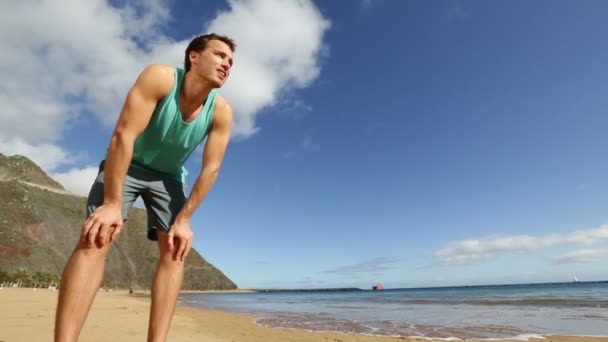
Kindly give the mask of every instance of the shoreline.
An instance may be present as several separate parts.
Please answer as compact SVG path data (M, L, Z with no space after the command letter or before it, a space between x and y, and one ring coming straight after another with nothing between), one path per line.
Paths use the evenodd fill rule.
M402 342L445 341L449 339L442 338L374 336L370 335L330 332L321 332L290 328L274 328L262 326L255 321L261 318L253 315L177 305L168 338L171 342L194 341L226 342L230 341L255 342L259 341L274 342L292 341L297 342L321 341L364 342ZM120 290L111 292L98 292L81 334L81 341L122 341L145 340L146 336L150 301L141 291L130 295L127 291ZM52 341L55 309L58 291L45 289L19 288L3 288L0 292L0 341ZM608 342L608 337L593 336L529 335L529 342ZM522 339L500 339L496 341L510 342L526 340ZM488 339L472 340L465 341L474 342L488 341ZM224 293L231 291L218 291Z
M180 291L180 294L187 294L206 293L253 293L258 292L254 290L242 289L236 289L234 290L188 290ZM149 289L145 292L149 293Z
M209 293L254 293L258 292L254 290L242 289L238 289L234 290L183 290L178 293L181 294L197 294L202 293L200 294ZM150 294L150 290L136 290L130 295L139 295L143 294L148 295ZM112 292L119 293L123 293L129 295L129 290L119 289Z

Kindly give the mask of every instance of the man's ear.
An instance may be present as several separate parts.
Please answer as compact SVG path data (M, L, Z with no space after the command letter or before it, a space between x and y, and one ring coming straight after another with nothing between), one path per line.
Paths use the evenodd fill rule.
M190 51L189 55L189 59L191 64L195 64L193 63L196 59L197 60L199 52L195 51Z

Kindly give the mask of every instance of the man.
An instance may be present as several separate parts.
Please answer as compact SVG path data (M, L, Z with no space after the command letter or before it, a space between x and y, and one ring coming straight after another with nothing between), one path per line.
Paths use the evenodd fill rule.
M76 341L103 278L106 257L112 242L120 232L129 210L138 196L142 196L148 215L148 239L158 241L160 256L151 286L151 306L147 341L165 341L183 280L184 262L192 246L193 236L190 219L215 182L229 141L233 115L230 104L216 92L229 77L233 62L234 42L228 37L214 34L195 37L186 48L183 69L154 63L143 70L128 93L111 139L105 160L101 163L99 173L90 191L87 204L87 218L83 223L79 242L67 263L61 281L55 324L55 342ZM188 198L186 198L184 182L186 174L184 163L196 147L205 138L203 166Z

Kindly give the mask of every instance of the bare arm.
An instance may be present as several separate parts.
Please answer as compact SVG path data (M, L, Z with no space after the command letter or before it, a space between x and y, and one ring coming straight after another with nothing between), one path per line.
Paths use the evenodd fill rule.
M158 101L169 92L172 86L173 73L164 65L149 65L140 75L127 95L123 108L110 141L109 149L105 169L104 204L122 204L122 192L125 176L133 154L133 148L136 138L143 132L151 117L154 109Z
M190 195L183 208L177 216L176 221L189 221L193 214L200 204L206 197L216 180L229 142L233 118L232 107L222 98L218 98L212 126L204 148L203 159L203 166Z
M122 228L122 195L125 176L132 158L134 142L137 137L144 130L152 115L155 106L159 100L168 93L173 85L173 75L170 68L162 65L150 65L143 70L128 93L110 142L104 170L104 200L103 205L97 208L85 221L82 226L81 238L82 242L88 242L88 246L92 247L96 240L100 247L113 240Z

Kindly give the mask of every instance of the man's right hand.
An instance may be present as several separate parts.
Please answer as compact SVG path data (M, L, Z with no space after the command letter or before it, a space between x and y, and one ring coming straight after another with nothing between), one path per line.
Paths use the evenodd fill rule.
M123 220L121 210L121 205L117 204L104 204L96 209L85 221L82 226L81 237L81 242L86 244L90 249L97 243L98 247L101 248L113 240L117 236L121 229L123 224Z

